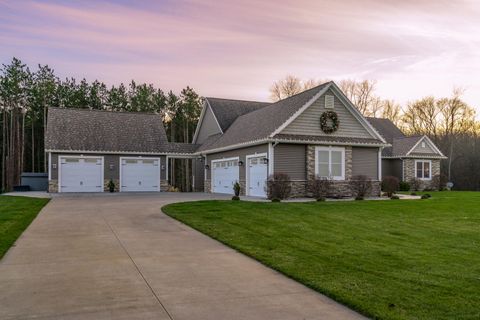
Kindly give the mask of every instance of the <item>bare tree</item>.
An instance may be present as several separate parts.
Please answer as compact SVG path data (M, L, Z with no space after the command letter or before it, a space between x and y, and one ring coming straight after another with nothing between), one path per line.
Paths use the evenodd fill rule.
M286 77L278 81L274 82L270 89L270 96L271 100L276 101L284 99L292 96L301 92L315 87L325 82L328 82L328 80L322 80L310 79L303 81L297 77L291 75L287 75Z

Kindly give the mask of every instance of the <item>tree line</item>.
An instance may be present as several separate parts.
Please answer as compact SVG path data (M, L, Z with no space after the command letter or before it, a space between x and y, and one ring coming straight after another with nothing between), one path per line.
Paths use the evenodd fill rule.
M13 58L9 64L3 64L0 70L0 109L2 114L0 121L2 147L0 159L1 173L1 191L11 190L13 186L20 184L20 176L22 172L47 172L47 162L44 146L44 138L47 126L48 107L75 108L131 112L148 112L160 114L170 142L191 142L201 110L201 98L191 87L185 87L178 95L171 91L165 92L151 84L139 84L133 81L126 85L110 86L98 81L89 82L84 79L78 81L74 78L60 79L48 65L40 65L33 71L19 59ZM189 190L189 161L184 159L174 160L172 182L182 190Z
M476 120L476 110L462 100L463 89L456 88L447 96L438 98L431 96L412 101L403 106L392 100L383 99L376 94L376 81L372 80L359 81L348 79L337 82L339 87L364 115L370 117L378 117L390 119L394 123L407 135L426 135L430 137L448 159L442 161L441 170L446 179L454 183L454 188L460 190L480 190L480 122ZM274 101L288 97L330 80L320 80L310 79L305 81L289 74L284 78L275 82L270 88L271 98Z

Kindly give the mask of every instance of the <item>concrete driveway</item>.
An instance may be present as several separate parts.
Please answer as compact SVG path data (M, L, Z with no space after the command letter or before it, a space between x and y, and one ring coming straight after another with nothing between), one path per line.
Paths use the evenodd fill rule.
M205 199L215 197L204 194L87 194L54 197L6 255L0 263L0 319L223 319L362 319L360 315L178 222L161 213L160 207L171 202Z

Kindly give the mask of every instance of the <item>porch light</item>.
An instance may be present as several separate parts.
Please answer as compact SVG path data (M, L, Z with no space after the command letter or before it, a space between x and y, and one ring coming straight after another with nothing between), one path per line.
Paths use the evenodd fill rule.
M269 160L268 158L263 158L263 162L264 164L268 164Z
M241 161L238 161L238 165L241 166L243 166L244 162L243 164L243 161L239 160Z
M165 165L163 163L161 166L161 170L165 170Z
M207 163L207 165L205 165L205 169L208 170L210 169L210 167Z

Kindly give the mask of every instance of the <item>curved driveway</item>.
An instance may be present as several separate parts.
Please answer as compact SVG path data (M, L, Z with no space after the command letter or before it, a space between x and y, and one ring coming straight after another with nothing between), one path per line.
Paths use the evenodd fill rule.
M148 194L106 194L58 195L49 203L0 262L0 319L209 319L363 319L360 315L241 254L161 213L160 208L167 203L222 197L196 193L154 193Z

